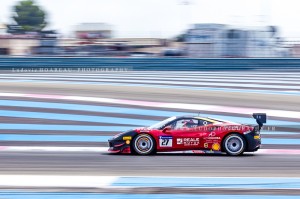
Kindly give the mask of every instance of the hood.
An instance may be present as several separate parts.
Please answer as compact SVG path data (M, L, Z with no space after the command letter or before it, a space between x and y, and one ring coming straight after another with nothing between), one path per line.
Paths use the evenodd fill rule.
M149 132L150 131L149 127L139 127L135 129L134 130L139 133L142 132Z

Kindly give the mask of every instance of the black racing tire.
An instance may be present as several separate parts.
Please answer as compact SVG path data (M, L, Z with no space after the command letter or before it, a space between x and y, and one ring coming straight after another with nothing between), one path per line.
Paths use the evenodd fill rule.
M136 154L141 155L149 155L155 153L156 147L156 143L152 136L151 136L148 134L137 134L139 135L135 136L132 142L132 148Z
M243 154L246 148L246 142L243 136L239 134L235 133L227 135L223 141L223 149L228 155L233 156L238 156Z

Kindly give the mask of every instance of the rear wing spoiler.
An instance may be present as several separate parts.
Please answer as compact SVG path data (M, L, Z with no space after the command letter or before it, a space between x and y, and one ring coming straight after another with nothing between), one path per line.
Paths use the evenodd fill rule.
M252 115L255 120L256 118L256 121L259 126L259 130L260 130L264 123L265 124L267 121L267 117L266 113L253 113L253 115Z

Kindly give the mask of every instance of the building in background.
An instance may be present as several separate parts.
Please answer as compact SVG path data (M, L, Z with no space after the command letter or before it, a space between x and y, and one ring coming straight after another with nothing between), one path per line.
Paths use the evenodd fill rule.
M4 24L0 24L0 35L2 35L6 34L7 30L7 26Z
M162 56L204 58L249 57L299 57L300 52L298 42L289 43L282 40L278 35L277 28L272 26L266 27L237 27L221 24L196 24L184 34L180 35L179 39L147 38L113 38L113 31L110 25L103 23L84 23L86 24L77 25L72 38L64 38L55 31L28 32L22 33L6 33L6 25L0 25L0 55L25 56L86 56L109 57L129 57L155 57Z
M290 50L290 54L293 56L291 57L295 57L299 58L300 56L300 44L291 44L290 47L291 45Z
M199 57L197 58L206 57L210 58L227 57L281 57L286 56L286 52L281 45L279 36L278 35L277 28L272 26L266 27L235 27L227 25L221 24L195 24L192 29L188 30L186 36L185 40L186 46L186 53L188 57Z
M58 42L58 47L64 50L64 55L67 56L133 56L137 57L152 56L160 56L166 47L167 46L174 46L174 43L167 42L165 39L153 38L118 38L96 39L90 40L74 38L60 38Z
M226 26L221 24L195 24L193 28L187 31L185 40L186 48L186 53L188 57L221 57L224 55L225 47L224 49L225 42L224 37L226 33Z
M22 56L25 56L32 55L31 50L32 52L32 48L38 46L39 44L39 39L34 35L27 35L25 34L21 35L17 35L3 34L5 35L0 35L0 55Z
M7 47L7 42L1 39L2 38L5 36L7 29L6 25L2 24L0 24L0 56L3 55L8 55L9 53L9 51Z
M81 39L99 39L112 38L112 26L106 23L84 23L77 25L75 28L75 34L76 38Z
M33 46L31 50L31 53L37 55L53 55L51 56L57 55L59 54L59 50L58 45L57 46L59 36L56 31L52 30L45 30L47 31L42 31L40 32L38 37L39 41L39 45L37 46Z

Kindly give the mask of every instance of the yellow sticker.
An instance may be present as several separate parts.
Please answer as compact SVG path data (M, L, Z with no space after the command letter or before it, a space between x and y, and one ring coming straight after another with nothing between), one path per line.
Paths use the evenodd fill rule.
M256 135L255 134L254 139L260 139L260 135Z
M212 145L212 149L216 151L219 151L220 149L220 144L219 143L215 143Z
M125 136L124 135L123 140L132 140L132 136Z
M130 144L130 140L126 140L126 144Z

